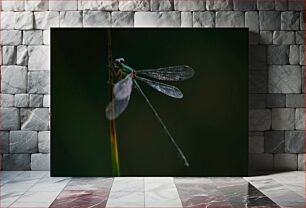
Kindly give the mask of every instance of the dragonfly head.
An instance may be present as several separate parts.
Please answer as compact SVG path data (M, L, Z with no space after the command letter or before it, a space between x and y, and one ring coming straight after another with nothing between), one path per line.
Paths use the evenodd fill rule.
M121 68L121 64L124 63L125 63L125 62L124 58L119 58L115 59L115 60L114 64L116 68Z

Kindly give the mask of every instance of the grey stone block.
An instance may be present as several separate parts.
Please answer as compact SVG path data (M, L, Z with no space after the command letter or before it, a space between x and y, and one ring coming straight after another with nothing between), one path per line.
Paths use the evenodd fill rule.
M290 107L293 108L300 108L304 107L304 94L287 94L286 97L286 106L290 108Z
M17 2L13 1L15 2L10 1L6 1L2 3L2 10L5 11L24 11L24 1L19 1Z
M181 17L180 16L180 12L172 11L168 12L136 12L134 18L134 23L135 27L178 27L181 25L180 22Z
M1 117L0 130L16 130L20 128L20 121L19 112L17 108L2 108L0 109Z
M30 158L30 154L4 154L3 157L3 170L17 171L24 170L30 170L30 164L31 166Z
M2 46L2 61L3 65L15 65L16 63L17 57L17 53L16 46Z
M244 1L238 0L233 0L234 10L245 11L256 10L257 6L257 2L253 0L242 0Z
M304 0L288 0L288 9L291 10L296 10L303 11L304 9Z
M34 19L33 13L31 12L24 11L22 12L16 12L14 13L15 19L15 29L26 30L28 30L33 29L34 25L33 21Z
M305 12L300 12L300 30L304 30L305 28L305 22L304 24L305 19L304 14L305 16Z
M76 0L71 0L67 1L49 1L49 10L61 11L68 10L78 10L78 1Z
M285 132L283 131L269 131L265 132L265 139L264 144L266 154L267 153L284 153L285 151Z
M43 44L43 35L42 30L27 30L29 31L24 31L23 34L23 44L28 45L39 45Z
M260 109L262 110L257 109L255 110L249 110L249 131L262 131L269 130L271 127L271 110L267 109Z
M286 95L284 94L267 94L267 107L273 108L284 107L286 106Z
M273 109L272 110L272 129L275 130L292 130L294 129L295 119L295 109L285 108L275 108Z
M287 65L279 66L273 65L269 67L269 92L272 93L300 93L301 91L301 76L302 78L301 68L298 66L291 65Z
M259 16L260 30L280 30L281 26L281 17L280 12L276 11L259 11Z
M28 73L28 93L49 94L50 90L50 72L48 71L33 71Z
M287 0L275 0L275 10L282 11L286 11L288 8L288 4Z
M41 0L36 0L34 1L25 1L26 5L25 3L25 9L28 11L44 11L48 10L49 6L49 1Z
M297 108L295 114L295 129L300 130L305 130L305 109L303 108Z
M174 10L183 11L204 11L205 9L205 1L201 0L186 1L178 0L174 0Z
M42 107L43 105L43 99L44 95L38 94L30 94L30 98L29 107Z
M267 51L265 46L259 45L250 45L249 48L249 65L251 69L256 68L266 68L267 66Z
M286 11L288 12L282 12L281 15L281 29L284 30L299 30L300 26L299 24L300 18L299 20L300 16L299 12L292 12Z
M119 10L122 11L149 11L150 7L150 0L132 0L128 1L124 0L119 0Z
M292 64L299 64L300 60L300 58L299 54L300 50L298 45L291 45L289 51L289 63Z
M263 44L272 44L273 38L272 31L260 31L260 43Z
M216 12L216 27L244 27L245 23L244 22L245 20L244 13L239 11L233 11L235 12L229 11L220 11Z
M297 170L297 154L275 154L274 157L274 168L275 170L290 171Z
M50 29L50 27L59 27L59 16L60 16L59 12L55 11L47 11L45 12L34 12L34 25L35 29Z
M249 136L264 136L264 132L262 131L249 131Z
M249 109L262 109L266 107L266 94L249 94Z
M215 25L215 14L216 13L207 11L208 12L193 12L193 27L214 27Z
M192 27L193 25L193 12L181 12L181 27Z
M304 50L304 45L300 45L300 53L299 51L300 57L300 65L305 65L304 57L305 57L304 53L305 49Z
M113 12L111 13L112 27L133 27L134 25L134 13L132 12Z
M50 30L43 30L43 44L46 45L50 45Z
M262 154L258 153L260 154L249 154L249 170L272 170L273 168L273 155L271 154Z
M14 105L14 95L8 94L0 94L0 106L3 107L13 107Z
M78 10L90 10L101 11L99 10L108 11L117 11L119 8L119 1L115 0L109 1L101 0L93 1L83 0L79 0L78 3Z
M9 131L0 131L0 153L9 153Z
M274 10L275 6L275 2L271 0L257 0L257 9L260 10Z
M49 109L47 108L35 108L37 109L29 110L24 114L23 115L21 129L24 130L43 131L48 130L49 122Z
M49 153L50 151L50 131L42 131L38 133L38 148L40 153Z
M82 27L83 25L83 20L82 22L83 17L82 15L82 11L61 11L60 14L60 24L59 22L60 27Z
M296 44L304 44L304 31L297 31L296 33L295 31L296 37Z
M302 93L305 93L306 91L305 87L306 88L305 86L304 88L304 82L306 78L306 73L304 73L305 69L305 67L303 66L301 67L302 71L302 78L301 76L302 80Z
M245 12L245 27L248 27L249 29L249 31L258 32L259 28L259 21L258 12L254 11L248 11L250 12Z
M273 36L273 44L280 44L278 45L282 44L284 45L295 44L295 33L290 31L274 31Z
M44 95L43 102L43 107L50 107L50 95Z
M40 153L36 154L32 154L31 157L31 170L46 171L50 170L50 154L43 154Z
M249 73L249 92L252 93L265 93L267 92L268 84L268 73L265 71L252 71L250 72Z
M206 0L206 9L209 10L221 10L223 11L228 10L232 10L233 8L233 4L232 0Z
M163 0L155 1L157 0L152 0L150 1L151 5L151 11L169 11L174 9L174 7L173 3L175 3L171 0Z
M288 153L304 153L304 142L305 132L303 131L286 131L285 134L285 152Z
M264 137L262 136L249 136L249 153L263 153L264 151Z
M15 28L15 25L14 12L10 12L2 11L1 13L1 17L0 21L1 25L1 29L3 29L10 30Z
M29 105L29 98L28 94L16 94L15 97L15 107L28 107Z
M23 45L19 45L18 47L17 45L17 65L21 65L24 66L28 65L28 57L29 59L28 53L27 46Z
M287 45L271 45L267 47L267 60L268 64L282 64L280 65L288 64L289 62L289 46Z
M38 152L38 141L37 132L35 131L11 131L10 134L10 153L34 153Z
M27 83L26 81L27 75L27 71L25 67L19 66L2 66L1 69L2 74L1 85L2 89L2 93L6 93L10 94L11 93L13 94L18 93L22 93L26 92L26 87Z
M22 35L20 30L2 30L1 33L1 41L2 45L17 45L21 44L22 40Z
M110 12L102 11L84 11L83 14L83 23L84 27L107 27L111 26L112 20L111 20L112 18ZM116 13L114 17L115 18L121 18L123 21L124 19L123 14L121 13ZM116 23L118 24L118 19L114 19ZM128 16L128 13L125 17L127 18L131 16L132 15ZM131 18L129 20L128 18L125 22L129 22ZM121 21L122 25L124 25L124 22L122 22Z
M306 170L305 167L306 167L305 163L306 159L305 161L306 155L306 154L298 154L298 170L301 171L305 171Z
M39 70L49 70L50 68L50 47L48 46L29 46L28 49L29 59L28 64L28 68L30 71Z

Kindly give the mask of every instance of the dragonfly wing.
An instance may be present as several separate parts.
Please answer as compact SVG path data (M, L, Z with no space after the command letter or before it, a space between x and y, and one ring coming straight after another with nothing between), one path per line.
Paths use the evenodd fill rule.
M153 88L162 93L171 97L176 98L183 98L183 95L181 91L177 88L173 86L158 82L154 81L141 77L136 77L136 79L137 79L144 82Z
M110 120L116 119L118 116L122 114L127 107L130 99L130 95L132 90L132 79L131 75L127 75L126 77L115 84L113 90L114 97L111 102L110 102L106 108L106 117Z
M162 68L153 69L139 70L136 71L136 74L143 75L156 79L160 80L173 81L178 81L187 79L191 78L194 74L194 70L191 67L187 66L182 65L178 66L173 66Z

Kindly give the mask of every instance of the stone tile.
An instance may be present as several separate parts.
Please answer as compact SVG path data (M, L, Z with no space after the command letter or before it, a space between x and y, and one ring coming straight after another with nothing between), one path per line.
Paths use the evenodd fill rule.
M150 10L153 11L169 11L173 10L174 6L174 1L170 0L161 0L157 1L155 0L151 0L150 3L151 3Z
M294 129L295 119L295 109L287 108L275 108L273 109L272 110L272 129L275 130L292 130Z
M257 2L253 0L243 0L245 1L237 0L233 0L234 10L245 11L256 10L257 4L256 6Z
M300 16L299 12L294 12L286 11L281 13L281 30L299 30L300 26L299 24L300 18L299 20Z
M274 64L281 65L279 64L284 65L289 63L289 46L285 45L271 45L267 47L267 63L272 65Z
M291 1L293 0L288 0L288 9L291 10L297 10L302 11L304 8L304 2L303 0L299 0Z
M249 154L249 170L272 170L273 168L273 155L271 154Z
M34 20L33 13L31 12L16 12L14 13L15 23L15 29L29 30L33 29L34 25Z
M2 45L20 45L22 42L22 35L20 30L2 30L1 33L1 41Z
M249 109L262 109L266 107L266 94L249 94Z
M118 0L107 1L103 0L90 1L86 0L78 0L78 10L85 10L106 11L117 11L119 6L119 4Z
M134 26L137 27L179 27L180 25L180 12L176 12L174 11L172 12L136 12L134 18Z
M257 9L260 10L274 10L275 6L275 2L272 0L267 0L265 1L261 0L257 0Z
M284 153L285 151L285 132L283 131L269 131L265 132L264 148L266 153Z
M44 154L38 153L36 154L32 154L31 157L31 170L50 170L50 154Z
M280 30L281 28L281 16L280 12L276 11L259 11L259 18L260 30Z
M50 30L43 30L43 44L46 45L50 45Z
M44 95L43 102L43 107L50 107L50 95Z
M83 14L83 23L84 27L107 27L111 26L111 16L110 12L102 11L84 11Z
M245 20L244 13L239 11L233 11L235 12L227 11L219 11L217 12L216 13L216 27L244 27L245 25Z
M267 93L268 89L268 73L265 71L252 71L250 72L249 73L249 93Z
M299 51L300 57L300 65L305 65L305 59L304 61L305 55L304 54L305 48L304 50L304 45L300 45L300 53Z
M80 11L62 11L64 12L60 12L60 27L82 27L83 25L83 19L82 12Z
M144 197L144 192L111 192L107 201L106 208L121 207L144 207L145 202L144 201L145 195Z
M15 97L15 107L28 107L29 105L29 95L27 94L16 94Z
M76 0L71 0L67 1L63 0L57 1L51 1L53 0L49 1L49 9L50 11L54 10L57 11L74 10L78 10L78 1Z
M49 6L49 0L26 0L25 9L28 11L44 11L48 10Z
M0 131L0 153L9 153L9 131ZM2 180L2 176L1 174L1 178Z
M193 12L181 12L181 27L192 27L193 25Z
M50 47L48 46L28 46L29 61L28 62L28 68L30 71L41 70L50 70Z
M249 48L249 65L251 69L256 68L267 68L267 53L266 46L260 45L250 45Z
M267 94L267 107L275 108L276 107L285 107L286 105L286 95L284 94Z
M249 153L264 153L264 137L262 136L249 136Z
M249 12L245 12L245 27L248 27L249 29L249 31L258 32L259 30L259 19L258 12L254 11L247 11Z
M208 12L193 12L193 27L214 27L215 25L215 14L216 13L207 11Z
M272 93L300 93L301 91L301 69L299 66L287 65L279 66L273 65L275 66L270 66L269 71L269 92Z
M259 110L249 110L249 131L262 131L269 130L271 127L271 111L268 109L263 109Z
M0 106L3 107L14 107L14 95L10 94L0 94Z
M112 27L133 27L134 25L134 13L132 12L113 12L111 13Z
M300 60L300 56L299 54L300 50L298 45L291 45L289 51L289 63L293 65L299 64Z
M30 154L4 154L3 157L3 169L6 170L30 170Z
M16 46L2 46L2 64L5 65L15 65L16 63L17 57L17 53Z
M2 11L0 15L1 15L0 24L1 22L1 29L4 29L11 30L15 28L15 19L11 17L14 17L14 12L10 12Z
M305 159L306 155L304 154L298 154L298 170L303 171L305 171L305 166L306 168L305 162L306 160Z
M28 73L28 81L27 92L30 93L49 94L50 90L50 71L33 71Z
M10 153L34 153L38 152L38 141L37 132L35 131L11 131L10 134Z
M30 94L30 98L29 107L43 107L43 99L44 95L40 94Z
M174 10L183 11L204 11L205 9L205 1L201 0L188 1L174 0Z
M19 66L2 66L1 69L2 78L1 81L2 93L6 93L10 94L11 93L13 94L18 93L22 93L26 92L26 88L27 84L26 80L27 78L27 71L25 67Z
M305 16L305 12L300 12L300 30L304 30L305 28L305 22L304 24Z
M285 134L285 152L288 153L304 153L304 142L305 132L303 131L286 131Z
M43 44L43 34L41 30L30 30L28 31L24 31L23 34L23 44L28 45L39 45Z
M287 0L275 0L275 10L282 11L286 11L288 8L288 4Z
M282 45L286 45L295 44L295 33L291 31L274 31L273 36L273 44Z
M22 130L26 130L41 131L48 130L49 122L49 109L47 108L35 108L37 109L29 110L27 113L27 114L23 120L21 127Z
M1 115L1 120L2 120L0 124L0 130L16 130L20 128L20 123L19 110L16 108L2 108L0 109Z
M34 28L37 29L50 29L50 27L59 27L60 17L60 16L59 12L55 11L47 11L45 12L34 12Z
M297 108L295 114L295 129L300 130L305 130L305 109L303 108Z
M272 44L273 38L272 31L260 31L260 44Z
M115 178L115 179L112 185L111 192L144 192L144 186L145 186L143 177L125 177L123 178Z
M18 47L17 45L17 65L26 66L28 65L28 58L29 58L28 54L28 50L27 46L23 45L19 45Z
M287 94L286 97L286 106L288 107L295 108L304 107L304 94Z
M296 44L304 44L304 31L297 31L295 32L296 34Z
M38 134L38 148L40 153L50 153L50 131L40 131Z
M288 170L286 171L293 170L297 170L297 164L298 166L297 158L297 154L275 154L274 157L274 169L277 170L284 170L282 171Z
M149 11L150 7L150 0L119 0L119 10L122 11Z
M233 10L233 1L231 0L206 0L206 9L209 10L219 10L223 11L228 10Z
M5 11L24 11L25 7L24 1L5 1L3 2L2 3L2 10Z

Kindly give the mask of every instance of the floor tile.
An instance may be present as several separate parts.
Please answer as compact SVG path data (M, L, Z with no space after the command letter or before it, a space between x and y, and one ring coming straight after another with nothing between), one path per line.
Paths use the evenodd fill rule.
M109 196L109 198L106 205L106 208L116 208L123 207L121 208L128 207L144 207L144 202L145 204L144 197L144 192L111 192Z

